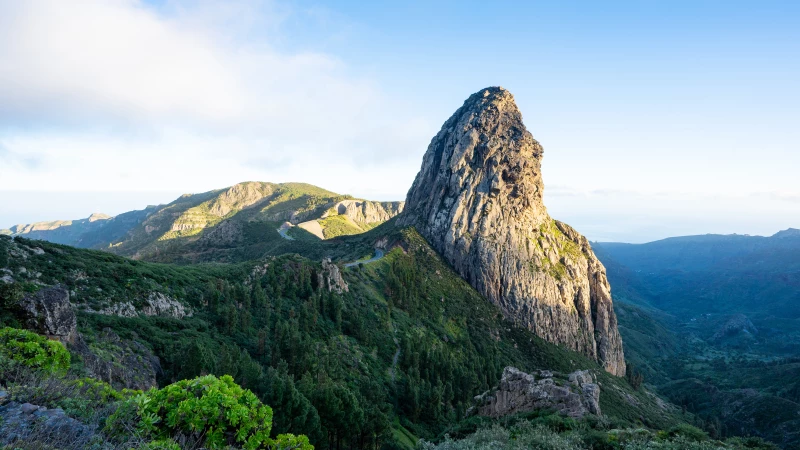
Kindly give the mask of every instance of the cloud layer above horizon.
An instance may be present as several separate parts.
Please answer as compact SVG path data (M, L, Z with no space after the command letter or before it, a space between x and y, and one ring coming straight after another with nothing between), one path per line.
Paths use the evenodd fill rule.
M408 183L419 163L408 156L408 148L424 149L432 127L404 105L390 98L371 77L357 75L337 57L313 51L282 52L271 45L270 37L280 32L280 21L295 12L279 10L269 2L180 2L163 11L132 0L79 1L37 0L22 2L0 2L0 103L0 190L150 191L199 191L251 179L268 179L272 181L309 180L338 189L353 189L353 180L376 165L406 164L397 181L385 173L381 179ZM374 195L386 194L375 188Z
M760 6L739 1L714 6L681 0L669 5L625 1L605 6L588 1L570 6L544 2L452 3L411 0L402 6L345 1L212 0L0 0L0 199L0 228L23 222L84 217L95 210L112 214L170 200L181 193L206 191L249 180L308 182L336 192L379 200L403 200L431 137L468 95L488 85L502 85L512 90L530 131L544 146L545 197L553 216L569 222L592 239L634 241L705 232L768 234L791 226L800 227L800 184L795 173L800 162L800 92L795 81L800 74L800 35L794 24L800 8L791 2Z

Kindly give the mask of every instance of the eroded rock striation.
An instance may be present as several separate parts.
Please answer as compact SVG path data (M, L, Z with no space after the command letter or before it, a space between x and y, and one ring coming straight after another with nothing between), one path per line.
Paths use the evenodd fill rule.
M567 225L551 219L543 203L543 183L541 173L542 147L526 129L512 95L502 87L486 88L469 97L432 140L424 156L421 169L408 193L403 213L398 218L398 225L415 227L463 278L503 311L508 318L528 328L546 340L573 349L599 361L608 372L621 376L626 372L623 351L604 267L595 256L586 238Z

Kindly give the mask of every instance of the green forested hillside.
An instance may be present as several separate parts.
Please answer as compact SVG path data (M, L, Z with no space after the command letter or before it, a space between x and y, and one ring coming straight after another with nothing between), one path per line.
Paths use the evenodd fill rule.
M394 230L389 224L364 235L341 239L329 247L307 247L305 253L315 259L294 254L241 263L177 266L140 262L102 252L78 249L37 241L0 238L0 263L19 288L29 292L58 282L68 288L78 315L79 330L97 354L114 354L120 342L141 342L160 359L161 372L156 376L159 386L209 373L218 375L229 374L242 386L251 390L275 410L273 432L305 433L318 448L372 448L376 446L411 446L416 438L434 440L461 421L474 396L492 387L507 364L526 370L543 368L567 372L577 369L592 369L602 385L601 403L604 414L618 427L641 426L665 430L683 421L681 414L642 389L633 389L626 380L607 374L592 361L548 343L502 319L498 311L451 271L414 230ZM347 290L328 289L337 271L317 262L325 255L370 254L365 242L378 236L394 243L390 252L378 262L342 270ZM144 316L143 304L153 291L185 305L190 317ZM94 313L121 303L129 303L141 313L132 318ZM2 325L22 326L7 304ZM112 330L122 341L108 341L107 332ZM76 371L81 369L81 357L74 353Z
M616 309L627 357L644 376L645 382L653 385L672 401L697 414L719 435L756 435L765 437L787 448L800 447L800 397L798 391L800 372L797 356L800 349L800 232L788 230L769 237L733 236L699 236L669 239L642 245L595 243L596 253L607 268L609 279L614 289Z

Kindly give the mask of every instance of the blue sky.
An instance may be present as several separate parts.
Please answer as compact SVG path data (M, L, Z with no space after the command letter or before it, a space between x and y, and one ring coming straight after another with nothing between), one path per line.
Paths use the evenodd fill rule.
M230 2L109 0L78 2L0 0L0 143L0 226L46 219L87 217L93 210L112 214L170 200L181 193L204 191L247 180L305 181L339 192L375 199L402 199L414 178L429 139L469 94L489 85L502 85L513 92L529 129L544 146L545 200L553 216L569 222L592 239L640 242L679 234L726 233L769 234L788 227L800 227L800 86L800 4L793 2L672 1L604 2L271 2L240 0Z

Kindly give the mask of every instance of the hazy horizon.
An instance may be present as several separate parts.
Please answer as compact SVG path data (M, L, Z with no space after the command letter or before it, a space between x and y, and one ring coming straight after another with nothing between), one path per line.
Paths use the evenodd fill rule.
M798 226L790 224L776 228L757 220L746 220L730 224L720 229L711 229L714 225L711 221L695 218L673 218L671 223L662 223L667 219L651 210L646 213L629 212L621 217L621 213L602 214L599 210L581 214L568 202L581 195L548 194L545 188L545 202L552 217L570 224L592 241L609 242L644 243L671 237L712 234L732 234L762 236L770 236L780 231ZM200 192L64 192L0 191L0 197L5 199L6 210L0 212L0 229L6 229L12 226L44 221L85 219L95 212L113 216L130 211L143 209L149 205L167 204L185 194L192 194ZM405 200L405 196L399 198L379 196L368 200L390 201ZM624 193L617 193L617 199L626 200ZM79 215L68 216L75 211L82 211ZM14 217L31 219L13 221ZM39 209L41 205L46 205L44 209ZM363 196L353 195L359 199Z

